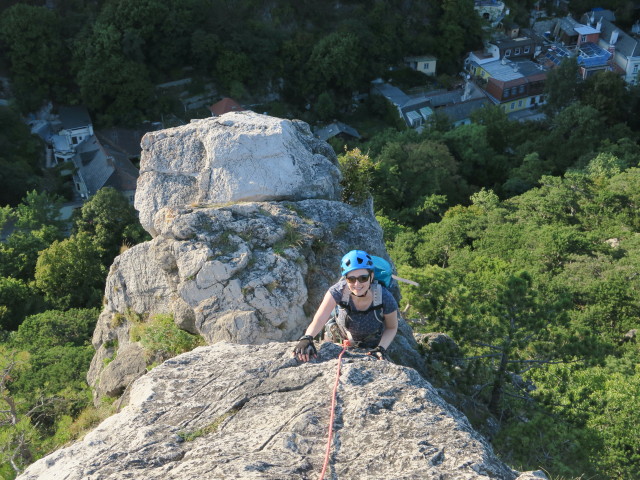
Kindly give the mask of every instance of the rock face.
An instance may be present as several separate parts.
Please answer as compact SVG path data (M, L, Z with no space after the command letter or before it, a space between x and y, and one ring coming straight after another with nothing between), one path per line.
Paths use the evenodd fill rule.
M380 228L369 205L355 207L339 202L340 187L335 155L328 145L313 138L307 125L248 113L235 113L146 136L136 203L143 224L154 240L133 247L115 259L107 279L104 307L92 339L96 350L88 376L98 403L103 396L118 397L125 407L79 441L30 465L19 480L222 479L306 479L319 477L325 456L332 390L336 376L340 346L322 343L318 359L302 365L292 358L293 339L301 335L329 286L337 280L340 257L355 247L387 258ZM335 430L326 478L359 479L545 479L539 471L519 475L496 458L487 442L472 429L465 416L445 402L419 372L425 365L410 327L401 319L399 331L389 351L396 364L349 350L344 357L335 409ZM132 328L158 314L169 315L180 328L199 335L209 344L169 360L150 370L144 343L132 340Z
M142 349L129 338L132 324L158 314L170 314L179 328L202 336L208 344L225 341L249 345L300 338L328 287L338 279L340 256L356 247L387 258L380 227L370 205L354 207L338 201L340 189L336 156L328 145L311 136L308 126L301 122L277 119L245 111L199 121L183 127L147 134L143 140L142 168L135 200L143 226L152 234L154 240L135 246L115 259L106 281L105 304L92 339L96 352L87 378L98 402L102 396L119 396L134 379L147 372ZM410 328L401 320L400 332L390 352L398 362L420 369L423 364Z
M340 346L324 343L317 360L303 365L291 358L292 343L273 343L256 346L220 342L212 346L201 347L170 360L152 370L132 385L129 405L105 421L81 441L55 452L31 465L18 480L119 480L125 478L146 479L302 479L319 478L325 456L332 390L336 375ZM442 400L434 388L412 369L348 352L343 359L335 410L334 435L326 478L357 479L515 479L519 475L497 459L484 439L474 432L465 417ZM536 472L519 476L520 480L546 477Z
M329 145L315 138L305 122L280 119L245 111L194 122L189 125L146 134L142 142L141 166L135 205L139 212L142 225L153 235L157 233L154 228L154 216L162 207L195 204L279 200L297 200L317 198L339 200L339 171L333 151Z

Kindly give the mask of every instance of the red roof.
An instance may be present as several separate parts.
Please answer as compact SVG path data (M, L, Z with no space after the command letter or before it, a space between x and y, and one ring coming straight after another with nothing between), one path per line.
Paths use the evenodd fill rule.
M214 116L219 116L229 112L238 111L244 111L245 109L233 99L226 97L218 102L208 107Z

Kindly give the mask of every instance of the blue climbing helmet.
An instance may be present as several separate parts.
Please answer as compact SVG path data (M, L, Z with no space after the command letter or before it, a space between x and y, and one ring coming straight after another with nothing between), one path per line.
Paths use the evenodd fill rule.
M343 256L341 263L341 275L344 276L351 271L359 269L366 269L372 271L374 270L374 265L372 257L367 252L360 250L352 250Z

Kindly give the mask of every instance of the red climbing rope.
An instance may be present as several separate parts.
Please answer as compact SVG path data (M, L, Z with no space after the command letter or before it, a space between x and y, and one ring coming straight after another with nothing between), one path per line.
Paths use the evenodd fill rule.
M342 356L351 344L350 340L343 340L343 348L338 357L338 361L335 381L332 396L328 438L327 443L324 463L322 471L318 480L324 480L325 475L329 460L332 440L336 398L337 390L339 383Z

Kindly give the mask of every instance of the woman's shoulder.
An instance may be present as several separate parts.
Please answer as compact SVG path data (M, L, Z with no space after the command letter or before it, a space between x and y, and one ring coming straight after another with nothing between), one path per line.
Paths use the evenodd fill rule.
M328 291L335 298L341 298L343 292L346 285L346 281L347 280L341 279L330 287Z
M386 287L384 285L380 284L382 292L382 300L383 304L392 305L390 306L395 306L395 310L396 309L398 308L398 304L394 296L390 290Z

